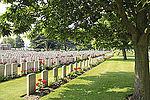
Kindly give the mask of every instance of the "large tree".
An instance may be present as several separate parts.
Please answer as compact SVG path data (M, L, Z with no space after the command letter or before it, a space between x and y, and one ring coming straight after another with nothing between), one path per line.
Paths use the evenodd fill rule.
M74 24L74 29L77 29L82 28L90 31L91 28L94 24L96 22L101 18L102 14L102 12L107 13L111 12L112 13L116 14L119 19L120 19L122 23L121 24L125 26L127 30L131 35L132 37L132 41L134 45L135 55L135 71L134 94L134 99L137 100L149 100L150 98L150 91L149 72L148 49L148 36L150 32L150 7L149 0L46 0L10 0L3 0L3 1L12 3L12 5L8 10L6 13L1 16L0 33L3 35L8 35L12 32L16 34L22 33L31 29L31 24L35 24L36 30L40 31L43 28L52 30L50 31L51 35L59 35L59 29L62 29L61 25L66 24L63 26L66 30L68 26L69 25ZM19 2L13 4L14 1ZM69 32L70 34L69 36L73 34ZM11 24L9 23L7 22L11 22ZM77 32L72 32L75 33Z

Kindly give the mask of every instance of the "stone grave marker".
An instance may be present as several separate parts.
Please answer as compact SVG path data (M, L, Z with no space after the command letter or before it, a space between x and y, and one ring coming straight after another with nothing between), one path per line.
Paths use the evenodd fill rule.
M11 76L11 64L6 64L5 66L5 70L4 75L7 76Z
M62 78L66 77L66 66L64 66L66 65L62 66Z
M54 68L53 69L53 73L54 79L55 77L57 82L58 74L58 68L56 67Z
M34 71L39 70L39 61L34 61Z
M25 62L22 62L21 65L21 71L25 69L26 70Z
M0 67L0 76L4 76L4 73L5 67L6 66L2 65Z
M12 63L11 66L11 74L13 78L15 76L18 75L18 68L16 63Z
M79 65L80 69L82 69L82 62L80 60Z
M79 67L78 66L78 63L76 61L75 63L75 68Z
M73 66L72 62L69 66L69 72L70 74L73 70Z
M27 62L27 70L29 71L32 67L31 66L31 62Z
M34 93L36 89L36 74L32 73L30 74L28 74L27 77L27 94L28 96Z
M48 86L48 71L47 70L43 70L41 74L41 76L42 80L46 80L45 86Z
M91 56L88 61L90 62L87 64L91 64L90 63Z
M82 66L84 69L85 65L85 60L83 60L83 64Z
M88 60L86 60L86 67L88 67Z

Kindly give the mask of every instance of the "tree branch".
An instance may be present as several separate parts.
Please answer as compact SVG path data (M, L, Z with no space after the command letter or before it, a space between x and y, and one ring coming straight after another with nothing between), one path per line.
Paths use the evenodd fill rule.
M125 12L126 12L124 7L123 6L123 0L116 0L117 5L118 9L118 11L117 12L122 19L122 21L124 25L125 27L126 25L127 30L132 34L132 38L134 42L135 41L137 40L135 35L137 34L136 28L135 28L133 24L130 23Z

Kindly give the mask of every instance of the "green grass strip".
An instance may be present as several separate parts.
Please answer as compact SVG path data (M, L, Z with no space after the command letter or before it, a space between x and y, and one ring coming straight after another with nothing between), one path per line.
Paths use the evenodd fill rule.
M133 92L134 78L134 57L130 54L128 54L128 60L123 60L123 57L121 56L115 56L101 64L87 72L75 79L66 84L50 93L50 94L45 96L40 99L43 100L125 100L125 97Z
M133 89L133 85L134 75L133 71L134 65L134 61L133 56L128 54L129 58L129 60L124 61L123 59L122 61L122 56L113 57L105 62L101 64L87 72L75 79L66 84L50 93L50 94L45 96L41 99L45 100L49 99L50 100L92 100L90 99L97 100L123 100L124 97L129 94L132 93ZM0 83L0 100L22 100L24 99L19 97L25 94L26 94L27 82L27 78L26 76L20 78ZM53 80L53 72L51 69L49 72L49 82L50 84ZM59 77L61 77L62 70L63 69L59 68ZM40 73L36 75L36 79L40 78L41 74ZM67 74L69 70L69 66L67 66Z

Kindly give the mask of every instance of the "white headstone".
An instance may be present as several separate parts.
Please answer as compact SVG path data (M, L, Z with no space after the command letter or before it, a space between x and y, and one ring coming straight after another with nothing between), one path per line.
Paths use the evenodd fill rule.
M34 93L36 89L36 75L33 73L29 74L27 76L27 95L30 95Z

